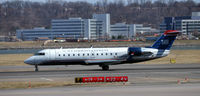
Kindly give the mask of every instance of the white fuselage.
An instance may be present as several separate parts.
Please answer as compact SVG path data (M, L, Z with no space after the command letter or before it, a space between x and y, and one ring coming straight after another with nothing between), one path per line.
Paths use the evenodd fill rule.
M157 49L151 48L144 48L142 47L140 48L142 53L141 55L137 55L133 54L130 55L128 49L131 47L120 47L116 48L83 48L65 49L45 49L38 52L38 53L31 57L26 60L25 59L25 63L35 65L35 64L40 65L71 65L75 64L90 65L94 65L109 64L107 65L121 64L129 62L138 62L152 59L161 57L166 56L168 55L170 51L168 50L163 50L161 51Z

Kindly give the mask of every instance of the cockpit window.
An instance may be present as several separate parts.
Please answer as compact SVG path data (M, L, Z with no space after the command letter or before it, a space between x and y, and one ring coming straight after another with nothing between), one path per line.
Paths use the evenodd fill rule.
M35 55L45 55L45 53L35 53Z

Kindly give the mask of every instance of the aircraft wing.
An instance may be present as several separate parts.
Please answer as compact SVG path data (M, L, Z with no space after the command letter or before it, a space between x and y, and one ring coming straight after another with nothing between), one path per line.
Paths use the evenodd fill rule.
M88 60L85 60L86 65L87 64L91 64L104 63L117 63L118 62L119 63L123 61L124 60L116 59L92 59Z

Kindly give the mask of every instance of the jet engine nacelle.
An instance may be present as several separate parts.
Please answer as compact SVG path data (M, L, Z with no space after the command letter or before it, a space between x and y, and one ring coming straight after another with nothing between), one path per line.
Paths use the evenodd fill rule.
M143 52L142 53L141 48L136 47L136 48L129 47L128 51L128 55L132 57L133 56L149 56L153 54L152 52L147 52L149 51L145 52Z
M142 54L141 48L136 47L132 48L134 47L129 47L128 50L128 55L133 56L141 56Z

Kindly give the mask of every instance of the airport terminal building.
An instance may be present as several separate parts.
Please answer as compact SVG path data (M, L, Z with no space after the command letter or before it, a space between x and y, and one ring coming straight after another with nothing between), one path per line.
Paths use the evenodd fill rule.
M16 35L18 39L20 39L24 41L31 40L44 40L60 38L67 39L86 40L105 40L109 39L114 36L116 37L118 36L122 36L126 38L124 39L133 39L137 32L138 33L150 32L152 31L151 27L143 27L143 25L141 24L131 24L119 23L111 25L110 22L110 14L93 14L92 19L73 18L65 19L55 19L51 20L51 29L40 28L26 29L21 29L16 31Z

